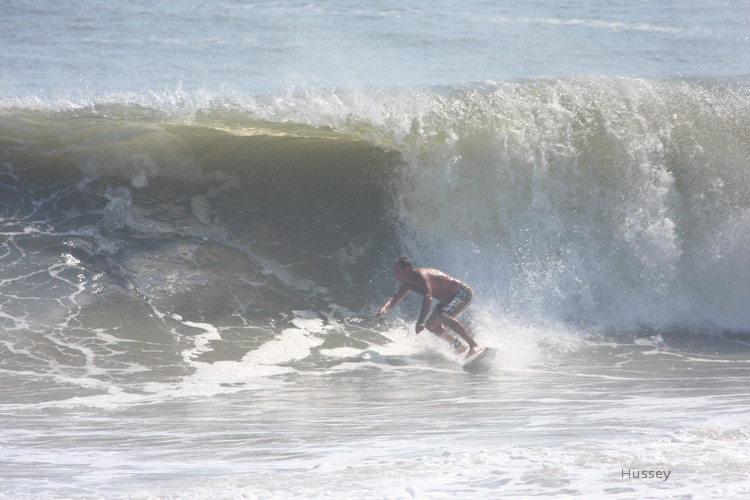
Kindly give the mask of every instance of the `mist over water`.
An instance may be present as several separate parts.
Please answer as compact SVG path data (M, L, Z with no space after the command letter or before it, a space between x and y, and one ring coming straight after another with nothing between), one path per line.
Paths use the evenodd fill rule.
M404 241L411 253L460 266L474 282L507 283L507 289L490 288L499 308L521 314L631 328L745 329L748 291L744 284L746 253L748 181L745 175L747 147L747 95L744 86L703 82L646 81L637 79L573 79L500 85L488 91L466 90L460 96L438 101L424 121L426 129L436 120L440 128L425 130L417 140L421 148L426 138L435 142L408 163L404 177L409 186L400 190L400 215L406 224Z

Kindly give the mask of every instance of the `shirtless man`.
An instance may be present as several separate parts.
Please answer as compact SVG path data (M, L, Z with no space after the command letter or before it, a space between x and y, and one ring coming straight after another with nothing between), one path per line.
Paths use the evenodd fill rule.
M461 342L462 338L469 346L467 358L479 351L479 346L455 318L469 303L473 297L473 293L470 287L462 282L436 269L422 268L414 268L410 260L404 256L393 262L392 269L394 275L401 285L395 295L384 304L376 313L377 318L384 315L404 298L410 291L414 291L423 296L421 311L417 320L415 330L418 335L425 328L429 331L452 344L460 353L467 349ZM430 313L433 296L439 301L434 310ZM459 338L447 332L444 326L445 325L458 334Z

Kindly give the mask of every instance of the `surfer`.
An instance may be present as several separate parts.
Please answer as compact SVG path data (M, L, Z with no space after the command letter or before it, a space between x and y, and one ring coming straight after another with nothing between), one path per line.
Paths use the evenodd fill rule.
M426 329L441 338L452 344L460 354L467 349L460 340L462 339L469 345L468 358L480 351L480 347L468 333L461 323L454 318L470 303L473 296L471 288L463 282L436 269L424 268L414 268L411 261L406 257L400 257L393 262L391 267L394 275L401 285L397 291L376 313L377 317L383 316L406 296L410 291L414 291L423 296L422 307L415 328L417 334ZM433 297L440 301L430 314ZM449 333L444 326L445 324L459 336L457 337Z

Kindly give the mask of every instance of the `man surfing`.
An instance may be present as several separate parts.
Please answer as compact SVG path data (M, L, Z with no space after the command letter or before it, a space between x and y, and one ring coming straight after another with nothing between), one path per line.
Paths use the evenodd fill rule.
M376 313L377 317L383 316L406 296L410 291L414 291L423 296L422 306L415 328L417 334L426 329L441 338L452 344L460 354L467 350L461 341L462 338L469 346L466 358L470 358L482 350L479 346L455 318L470 302L473 296L471 288L464 283L436 269L424 268L414 268L411 261L406 257L401 257L392 263L391 267L394 275L401 285L397 291ZM433 297L439 301L430 315L431 306ZM445 324L459 336L457 337L446 331Z

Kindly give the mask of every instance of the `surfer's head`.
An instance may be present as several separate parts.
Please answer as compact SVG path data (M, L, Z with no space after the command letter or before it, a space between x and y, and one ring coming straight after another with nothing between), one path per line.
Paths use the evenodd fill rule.
M409 258L405 257L401 257L392 262L392 270L396 278L401 281L405 281L409 276L413 269L413 265Z
M393 264L410 270L413 269L413 265L410 259L407 257L402 256L395 260L394 260Z

